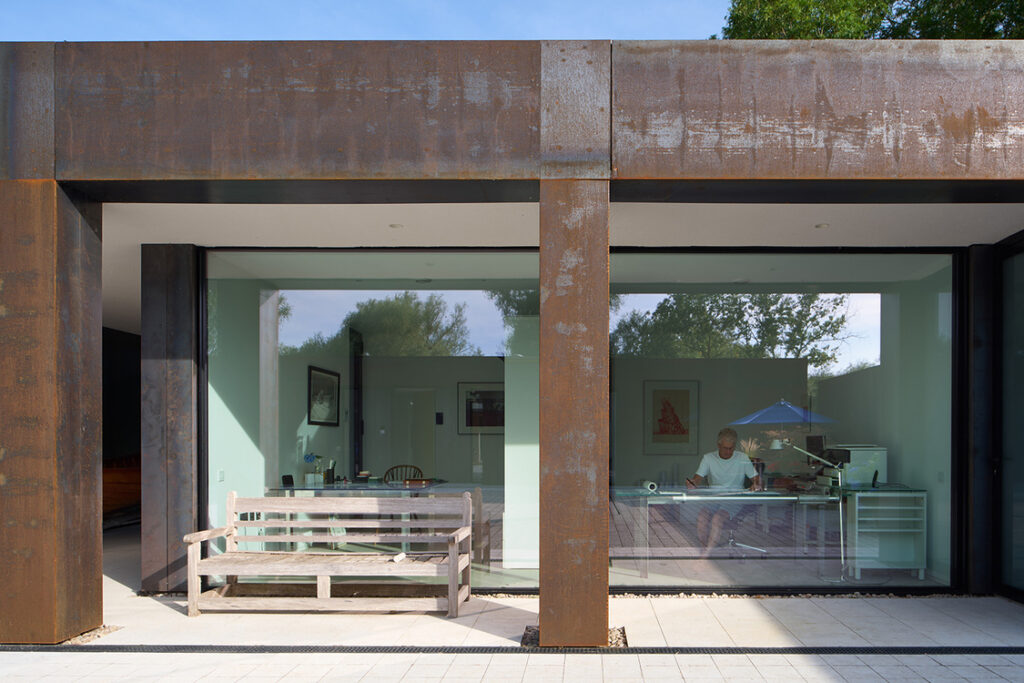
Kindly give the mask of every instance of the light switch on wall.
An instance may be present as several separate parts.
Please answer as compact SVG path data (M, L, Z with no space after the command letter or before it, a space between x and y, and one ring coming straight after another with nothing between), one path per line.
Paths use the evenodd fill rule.
M225 480L225 472L223 469L219 469L217 475L217 481L220 482L224 482Z

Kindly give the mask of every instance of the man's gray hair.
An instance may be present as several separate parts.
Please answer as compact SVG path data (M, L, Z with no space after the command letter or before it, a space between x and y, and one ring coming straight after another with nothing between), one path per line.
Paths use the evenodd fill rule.
M734 444L738 443L738 435L736 431L729 427L724 427L718 433L716 444L721 444L724 442L730 442Z

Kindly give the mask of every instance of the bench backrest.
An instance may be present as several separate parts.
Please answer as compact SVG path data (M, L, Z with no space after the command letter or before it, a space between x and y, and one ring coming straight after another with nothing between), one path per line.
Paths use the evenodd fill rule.
M356 543L379 544L408 543L447 544L446 534L457 528L471 525L472 513L471 493L466 492L459 496L415 497L374 497L346 496L242 498L230 491L227 501L226 512L227 526L234 527L235 533L227 539L226 550L235 550L240 543L245 551L259 550L257 543Z

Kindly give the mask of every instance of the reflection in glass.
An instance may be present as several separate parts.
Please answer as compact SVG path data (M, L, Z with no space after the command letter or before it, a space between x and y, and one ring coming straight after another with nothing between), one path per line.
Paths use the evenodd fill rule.
M319 252L217 251L207 255L209 446L208 496L211 525L219 527L228 490L243 496L382 495L457 495L470 490L474 500L474 584L484 586L536 585L538 561L538 260L535 252ZM417 475L383 482L384 474L399 464ZM339 542L326 551L348 552Z
M940 254L720 254L624 253L612 254L611 345L611 474L612 484L611 583L618 586L936 586L949 584L950 521L951 258ZM714 470L741 467L745 483L727 490L715 485ZM758 474L764 491L742 491L758 481ZM735 436L719 437L723 428L735 429ZM693 481L711 488L691 489Z

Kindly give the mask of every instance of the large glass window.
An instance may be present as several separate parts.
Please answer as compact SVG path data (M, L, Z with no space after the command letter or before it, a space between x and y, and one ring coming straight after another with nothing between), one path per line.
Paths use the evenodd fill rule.
M611 425L612 481L611 584L617 586L847 586L942 586L950 580L950 520L952 327L951 256L947 254L675 253L613 253L611 263Z
M538 260L536 252L448 252L432 250L379 252L217 251L208 253L208 504L211 525L222 525L227 491L246 496L396 495L439 496L472 492L474 499L474 586L536 586L538 562L538 353L539 335ZM351 551L342 540L324 550Z
M1024 398L1020 390L1024 377L1024 254L1019 254L1006 260L1003 269L1003 326L1002 419L1001 480L1003 505L1002 514L1002 577L1004 585L1024 591L1024 488L1019 484L1024 478L1024 460L1017 449L1018 444L1024 443L1024 422L1019 418L1024 412Z

